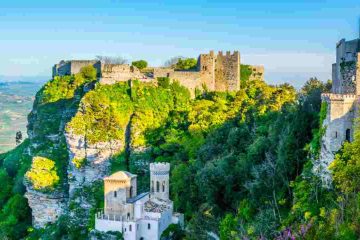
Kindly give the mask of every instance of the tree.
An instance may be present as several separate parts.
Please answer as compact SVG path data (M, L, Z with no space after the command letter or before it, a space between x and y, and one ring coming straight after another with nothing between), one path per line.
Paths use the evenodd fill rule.
M148 63L144 60L137 60L139 61L134 61L132 62L132 66L134 66L141 70L147 67L148 65Z
M57 170L55 166L55 162L54 161L44 157L40 157L38 156L33 158L32 166L31 168L26 174L27 179L31 182L34 188L33 189L46 191L47 190L53 190L55 186L59 183L59 177L57 174Z
M97 70L91 65L87 65L89 66L85 66L81 68L80 72L81 76L87 80L96 80L97 76Z
M184 59L178 59L178 61L175 66L175 69L178 70L193 70L197 68L197 60L194 58L188 58Z
M19 145L22 141L22 132L21 131L17 131L16 134L16 139L15 137L16 143L16 145Z
M169 59L166 61L165 60L164 67L175 67L175 66L179 60L179 59L183 59L185 57L180 56L177 56L173 57Z
M100 61L103 64L127 64L128 62L128 60L127 59L120 56L102 56L98 55L97 57L96 55L96 59Z

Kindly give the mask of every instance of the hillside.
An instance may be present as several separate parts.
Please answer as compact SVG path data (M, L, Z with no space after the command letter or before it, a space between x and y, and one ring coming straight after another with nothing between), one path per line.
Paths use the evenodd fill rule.
M252 70L242 71L241 89L236 92L218 92L198 91L193 99L187 89L167 78L158 78L158 85L135 81L104 85L96 83L96 70L90 67L73 76L55 77L43 86L36 96L33 108L28 118L28 139L15 149L0 156L1 169L0 178L6 187L0 192L0 205L1 209L0 238L55 239L108 239L109 237L94 230L94 214L103 208L103 193L102 178L117 170L126 170L138 175L138 192L148 190L148 163L153 162L171 162L170 194L176 211L184 213L187 227L185 232L179 229L171 230L173 239L207 239L210 232L224 239L257 239L261 236L270 239L283 236L285 229L295 235L304 234L310 239L321 239L325 236L341 236L339 231L329 228L317 233L315 226L323 226L327 222L321 218L336 211L327 204L329 200L308 206L313 199L311 184L316 184L318 191L314 194L325 194L329 199L333 199L332 193L321 188L321 183L310 171L312 162L318 153L321 133L320 128L326 105L321 107L320 94L327 87L317 80L309 81L299 94L289 85L271 86L258 79L248 79Z

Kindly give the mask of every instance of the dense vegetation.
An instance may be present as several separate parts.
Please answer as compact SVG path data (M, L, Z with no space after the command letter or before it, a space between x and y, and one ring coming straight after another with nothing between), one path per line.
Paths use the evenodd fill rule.
M289 85L271 86L260 80L248 81L252 69L243 69L241 90L237 92L197 92L196 99L191 99L188 90L166 78L158 79L158 86L141 83L137 81L119 83L112 85L92 85L97 73L91 68L87 68L77 75L52 79L37 95L33 112L29 117L29 127L34 133L31 140L26 140L14 150L0 156L0 179L5 187L0 190L0 238L17 239L27 236L31 239L59 239L66 236L70 239L87 239L89 231L94 228L94 218L84 218L90 214L76 201L69 201L69 209L77 216L64 214L57 223L40 230L32 230L30 210L24 197L23 177L25 173L32 187L46 192L66 190L68 158L64 137L65 131L85 136L89 144L113 141L123 141L123 147L111 160L111 171L126 169L138 174L139 191L148 189L148 179L147 164L154 161L171 163L171 197L176 211L185 213L187 227L185 232L173 224L163 235L171 239L207 239L210 234L216 234L222 239L288 239L292 237L302 239L356 239L360 234L359 184L360 134L356 134L354 142L345 144L331 167L334 179L333 188L325 188L318 177L312 171L312 164L319 156L320 140L324 130L321 125L326 113L327 104L321 104L320 93L329 90L329 84L324 84L316 79L309 80L299 93ZM75 193L91 203L90 216L103 206L102 184L99 180ZM81 169L86 163L86 159L73 159L74 166Z

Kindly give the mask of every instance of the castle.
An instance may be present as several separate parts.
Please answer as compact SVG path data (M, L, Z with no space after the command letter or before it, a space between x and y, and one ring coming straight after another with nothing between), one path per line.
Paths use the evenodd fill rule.
M221 51L216 54L212 51L208 54L200 54L196 70L180 71L170 68L164 68L162 67L154 68L149 72L143 72L134 66L126 64L104 64L96 60L82 60L62 61L58 64L54 65L53 70L53 76L60 76L76 74L85 66L90 65L94 66L97 70L100 84L113 84L120 81L126 81L136 79L145 82L154 82L159 77L168 77L172 80L177 80L180 84L189 89L191 93L195 93L195 89L205 89L212 91L236 91L240 89L240 70L241 66L240 55L237 50L232 53L228 50L224 55ZM250 66L255 71L250 77L263 79L264 68L261 66Z
M145 193L137 194L137 176L125 171L120 171L115 173L108 177L104 177L104 211L96 214L95 219L95 229L102 232L113 231L117 231L122 232L125 240L147 240L160 239L162 232L171 224L179 224L183 227L184 222L183 215L178 213L173 213L173 203L169 198L169 179L170 163L150 163L150 193Z
M344 141L353 141L354 124L354 120L357 115L358 109L358 103L360 99L360 39L357 39L349 41L342 39L336 44L336 62L332 66L332 77L333 83L331 93L326 93L322 94L322 101L327 104L327 115L322 126L326 128L322 141L321 152L319 161L315 166L315 171L320 173L326 185L331 181L330 175L327 168L334 158L336 153L341 147Z

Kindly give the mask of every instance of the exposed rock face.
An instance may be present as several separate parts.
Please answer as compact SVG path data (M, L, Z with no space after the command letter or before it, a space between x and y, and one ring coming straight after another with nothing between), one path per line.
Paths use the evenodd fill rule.
M321 148L320 155L319 159L314 162L314 166L313 169L314 173L318 175L322 180L324 186L330 186L332 181L331 179L331 175L329 170L328 167L334 159L335 158L335 154L332 150L332 141L331 134L333 129L329 126L331 123L330 116L329 112L324 120L323 125L323 126L326 130L324 135L321 140Z
M110 163L109 159L115 154L124 148L124 144L120 141L117 140L108 142L104 142L93 144L88 144L84 136L81 136L70 133L66 133L66 139L67 145L69 152L69 158L70 160L68 170L68 174L69 192L71 197L77 188L89 185L95 181L104 177L109 174L110 168ZM79 167L74 164L74 159L85 159L83 165Z
M36 228L42 228L48 223L53 223L57 221L58 217L62 215L66 211L67 207L67 197L63 193L55 192L50 194L48 193L45 194L31 189L28 185L27 190L25 196L28 200L29 205L32 210L33 222L33 226Z

